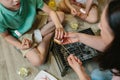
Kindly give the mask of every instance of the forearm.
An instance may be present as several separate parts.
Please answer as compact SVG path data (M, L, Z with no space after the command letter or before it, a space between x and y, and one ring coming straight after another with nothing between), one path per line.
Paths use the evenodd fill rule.
M92 80L90 78L85 71L84 67L82 65L81 68L77 73L78 76L80 80Z
M86 4L86 8L85 9L86 13L89 13L91 7L93 2L93 0L87 0Z
M56 28L63 28L60 20L56 12L55 11L51 11L49 15L50 15L51 18L54 23Z
M53 22L55 25L55 27L58 27L60 25L62 27L61 23L58 16L56 12L51 9L45 4L44 3L44 7L41 9L48 14L51 18Z
M50 12L53 11L48 5L44 3L44 5L42 9L43 11L49 15Z
M69 9L73 8L73 6L71 4L69 0L65 0L65 3Z
M21 48L20 44L21 45L20 41L19 41L15 38L10 35L7 36L3 38L7 41L7 42L20 49Z
M102 51L102 52L106 49L107 45L103 40L101 37L102 36L97 36L89 35L81 33L78 34L79 38L79 42L83 43L91 47L96 49L97 50Z

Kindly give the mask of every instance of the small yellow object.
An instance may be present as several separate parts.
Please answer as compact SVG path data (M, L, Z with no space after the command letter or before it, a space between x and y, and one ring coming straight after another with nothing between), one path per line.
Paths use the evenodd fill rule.
M21 67L18 72L18 74L22 77L27 77L29 75L30 71L28 68L22 67Z
M70 24L71 28L72 28L76 30L77 30L78 26L78 24L76 23L72 23Z
M56 10L56 4L55 0L50 0L48 4L48 5L51 9Z

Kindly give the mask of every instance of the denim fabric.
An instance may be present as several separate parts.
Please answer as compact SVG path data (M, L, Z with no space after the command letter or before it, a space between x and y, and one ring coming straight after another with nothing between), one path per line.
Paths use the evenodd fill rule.
M94 72L91 73L91 79L94 80L112 80L112 74L109 70L103 71L98 70L100 69L96 69L92 71Z

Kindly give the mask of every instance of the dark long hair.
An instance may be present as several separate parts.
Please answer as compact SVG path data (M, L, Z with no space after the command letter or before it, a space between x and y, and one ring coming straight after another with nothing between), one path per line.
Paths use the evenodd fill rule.
M111 1L110 1L107 8L106 15L107 21L114 34L114 36L115 36L113 41L112 42L109 46L109 48L107 48L104 52L98 59L99 64L100 68L104 70L108 69L110 70L115 69L118 71L116 72L111 71L116 75L119 75L120 77L120 0L113 0Z

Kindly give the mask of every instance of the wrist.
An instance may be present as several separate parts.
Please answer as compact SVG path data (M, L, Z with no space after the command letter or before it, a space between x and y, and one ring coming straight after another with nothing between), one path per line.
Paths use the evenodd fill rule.
M79 75L82 74L84 70L82 69L84 69L82 65L80 65L79 69L75 72Z
M61 24L57 24L56 27L57 28L63 28Z

